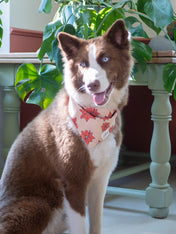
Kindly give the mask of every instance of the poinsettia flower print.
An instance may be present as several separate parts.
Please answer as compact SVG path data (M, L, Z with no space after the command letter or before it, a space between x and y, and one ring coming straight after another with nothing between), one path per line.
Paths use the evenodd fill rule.
M100 115L100 114L96 108L95 108L89 107L91 108L87 108L86 111L91 115L94 117L96 117Z
M80 110L82 113L80 118L83 119L85 119L87 121L90 119L95 119L95 117L99 115L99 111L98 113L97 109L93 108L89 108L85 109L80 109Z
M83 139L87 145L95 139L95 137L94 137L92 132L89 130L90 131L86 130L85 131L81 131L81 135Z
M110 111L109 114L103 118L104 121L110 119L112 117L112 113Z
M78 128L77 122L77 118L75 117L76 118L72 118L72 120L76 128Z
M103 123L102 127L101 125L102 131L108 130L107 129L109 128L110 124L108 122L104 122L106 123Z

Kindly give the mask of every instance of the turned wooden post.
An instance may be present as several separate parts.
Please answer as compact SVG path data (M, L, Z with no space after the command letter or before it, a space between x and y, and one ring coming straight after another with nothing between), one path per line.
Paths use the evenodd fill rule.
M4 125L3 144L3 156L5 159L7 155L10 148L12 144L19 132L19 121L20 105L20 101L14 87L9 87L4 87L4 90L3 88L5 95L3 101L4 120Z
M148 76L148 87L152 90L152 94L154 97L154 99L151 110L151 119L153 122L153 132L150 149L151 161L150 170L152 181L146 191L146 202L149 207L149 212L152 217L159 218L166 218L169 212L169 207L172 202L173 198L173 191L168 182L168 178L170 174L170 165L169 161L171 156L171 146L169 130L169 123L172 119L171 116L172 110L170 102L170 94L165 91L162 77L164 64L151 64L146 75Z
M152 113L151 118L154 124L153 134L151 142L151 147L150 152L152 161L150 167L150 171L152 179L152 183L149 186L146 191L146 202L149 206L149 212L152 217L161 218L167 217L169 211L169 207L172 201L173 193L172 189L168 183L168 179L170 172L170 164L169 162L171 154L171 146L169 132L169 122L171 119L171 111L172 113L171 105L169 99L170 94L162 90L159 91L153 90L152 93L154 96L154 100L151 111Z
M3 168L5 160L11 145L17 136L19 132L19 119L20 105L20 101L14 87L15 83L15 78L17 70L20 64L25 63L32 63L39 67L40 61L38 58L37 53L8 53L4 54L0 54L0 85L1 87L0 92L1 92L0 96L1 100L0 105L0 109L1 113L0 118L0 125L1 129L0 136L0 175L2 167ZM51 63L48 57L44 57L43 64Z

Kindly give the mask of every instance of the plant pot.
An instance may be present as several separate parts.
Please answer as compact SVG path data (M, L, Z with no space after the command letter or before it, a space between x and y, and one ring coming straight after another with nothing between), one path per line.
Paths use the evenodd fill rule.
M134 37L135 40L142 42L147 45L149 44L151 39L149 39L141 37Z

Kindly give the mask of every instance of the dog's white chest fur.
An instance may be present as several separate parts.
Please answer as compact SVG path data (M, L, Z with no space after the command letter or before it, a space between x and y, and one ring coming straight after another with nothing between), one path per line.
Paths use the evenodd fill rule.
M107 167L107 170L110 170L110 174L111 173L115 166L117 161L119 148L116 146L116 142L112 133L106 138L106 139L98 144L93 148L89 149L90 156L93 163L96 166L97 170L100 168L100 175Z

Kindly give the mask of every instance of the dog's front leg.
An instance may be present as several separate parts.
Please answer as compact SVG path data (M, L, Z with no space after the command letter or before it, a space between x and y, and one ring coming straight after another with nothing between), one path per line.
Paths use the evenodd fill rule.
M64 205L67 218L67 224L69 228L69 234L87 234L86 228L85 213L85 199L86 201L85 193L81 193L82 191L75 189L71 190L73 191L67 191L64 200Z
M97 178L90 184L88 192L88 200L89 218L89 234L101 234L101 228L102 218L103 208L104 198L108 181L109 177L109 175L103 175L99 178Z
M68 225L69 229L69 233L72 234L87 234L86 227L85 219L85 215L82 215L78 212L73 209L70 204L68 200L66 198L65 201L65 206L67 218Z

